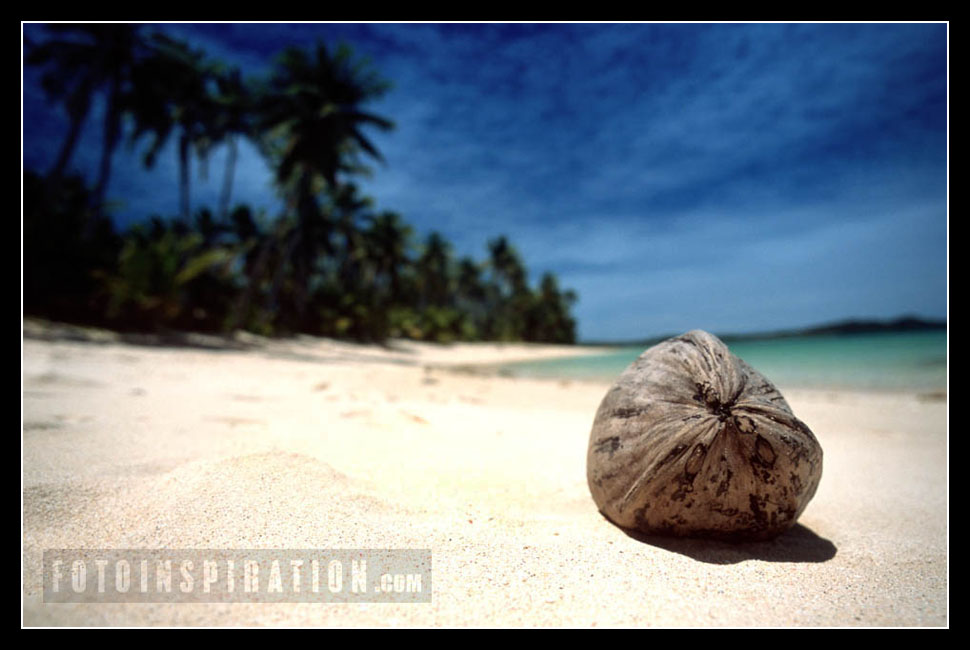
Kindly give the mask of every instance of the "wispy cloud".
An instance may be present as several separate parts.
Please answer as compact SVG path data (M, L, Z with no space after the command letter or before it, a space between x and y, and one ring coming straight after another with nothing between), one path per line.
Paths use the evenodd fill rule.
M793 325L852 315L891 315L909 310L940 317L946 311L946 26L882 24L780 25L449 25L338 24L332 25L189 25L176 28L212 54L257 72L284 44L308 45L318 38L351 41L395 86L373 109L398 123L394 132L371 134L388 162L361 184L385 208L399 211L422 231L440 230L455 242L457 253L483 256L486 239L506 232L520 248L535 273L551 269L579 291L580 334L590 338L629 337L700 326L722 331ZM143 215L154 202L175 212L175 153L151 175L120 172L114 189L130 198L131 215ZM237 198L271 207L275 200L264 163L251 151L239 161ZM214 202L218 184L198 185L197 203ZM51 136L25 127L31 142L50 152ZM25 104L40 101L35 88L25 90ZM29 152L25 164L42 158Z

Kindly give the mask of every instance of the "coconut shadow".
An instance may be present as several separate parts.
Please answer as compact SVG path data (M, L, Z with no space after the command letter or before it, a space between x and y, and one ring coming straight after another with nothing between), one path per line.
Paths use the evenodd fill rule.
M733 564L749 560L758 560L770 562L793 562L814 563L825 562L833 558L837 552L837 548L831 541L820 536L801 524L796 524L791 528L772 540L735 543L717 540L670 537L647 535L639 531L618 527L629 537L643 543L687 556L698 561L719 565Z

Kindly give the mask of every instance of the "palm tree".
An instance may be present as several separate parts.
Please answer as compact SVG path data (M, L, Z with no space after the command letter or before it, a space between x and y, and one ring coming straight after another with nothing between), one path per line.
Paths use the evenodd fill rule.
M373 201L370 197L361 196L356 185L352 183L345 183L337 186L327 192L329 200L328 210L330 219L326 225L332 230L337 240L335 248L324 249L323 253L338 253L338 280L347 291L352 291L372 278L365 277L366 265L368 258L368 251L365 233L360 226L360 220L365 209L372 207Z
M150 134L154 137L144 156L145 165L151 167L173 131L178 128L177 154L179 163L180 213L183 220L188 220L191 211L190 196L190 152L194 149L199 158L204 162L217 137L215 124L218 107L209 92L209 85L214 69L201 50L194 50L185 43L156 32L150 37L151 55L139 63L133 74L133 88L127 99L135 118L136 126L131 140Z
M318 43L313 51L308 53L298 48L289 48L279 57L277 67L262 98L260 127L276 151L277 180L282 188L292 188L294 183L308 192L319 177L331 186L337 185L337 175L342 172L360 172L363 168L359 159L361 151L381 162L382 156L362 131L363 127L370 126L385 130L393 128L393 122L362 110L359 105L382 96L390 87L362 62L354 61L351 50L345 45L339 46L332 55L323 43Z
M416 271L421 294L422 307L435 306L444 306L449 302L451 278L451 246L439 232L431 232L425 242L423 251L416 262Z
M389 303L403 302L402 270L410 262L409 251L411 246L410 241L413 235L413 229L404 222L398 214L393 212L384 212L371 218L370 226L365 233L368 243L369 254L375 265L379 276L386 277Z
M482 276L482 266L474 261L470 256L459 259L456 276L456 301L460 311L467 314L473 327L471 338L477 338L485 332L488 319L488 310L487 306L488 290Z
M233 179L238 153L238 137L253 137L253 116L255 108L255 98L252 90L244 81L238 68L232 68L227 70L219 69L216 73L217 92L213 98L215 105L215 122L213 126L213 136L215 140L225 142L227 149L226 167L224 175L224 181L219 203L219 214L225 218L229 213Z
M569 313L571 306L576 300L576 294L572 290L560 291L557 277L552 273L548 272L543 275L529 314L528 340L540 342L563 343L574 343L576 336L576 323Z
M279 58L274 73L259 93L257 126L262 150L276 168L276 182L287 199L288 211L296 216L296 224L288 237L284 259L288 259L295 250L310 251L306 240L315 238L314 233L328 227L322 216L317 196L323 188L337 189L339 174L364 171L359 159L363 153L381 161L381 155L362 131L365 125L387 130L393 126L389 120L361 110L360 105L383 94L389 86L364 64L354 60L348 47L340 45L332 55L322 43L308 53L296 47L285 50ZM282 277L278 273L270 295L271 305L275 301ZM305 306L305 298L297 301L298 319Z
M526 272L519 253L504 235L488 242L488 248L490 256L489 261L494 281L498 283L505 295L510 296L527 289L526 284Z
M120 139L125 108L123 100L136 62L141 53L142 43L137 25L117 24L54 24L46 27L53 37L40 43L28 43L27 65L43 65L48 68L42 78L43 87L51 98L64 103L70 122L67 134L49 174L50 182L57 182L64 174L76 148L83 125L89 113L93 97L99 91L104 91L106 100L101 156L93 198L96 208L100 211L110 176L112 158Z
M488 294L489 309L486 330L486 334L489 338L503 340L517 340L522 338L525 327L524 318L530 295L525 267L517 251L504 235L488 242L489 258L488 264L491 272Z

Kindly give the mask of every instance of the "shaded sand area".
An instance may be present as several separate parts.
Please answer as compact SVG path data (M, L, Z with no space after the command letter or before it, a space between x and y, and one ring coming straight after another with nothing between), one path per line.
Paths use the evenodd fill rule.
M814 430L825 451L824 474L817 495L793 530L772 542L748 544L634 538L612 525L596 511L585 482L585 456L590 424L607 384L510 378L469 371L469 365L577 353L574 347L400 344L389 349L312 339L268 343L248 339L236 349L131 345L105 335L99 343L64 340L25 323L23 347L23 625L610 626L947 626L947 411L942 396L785 391L795 413ZM431 548L433 556L433 601L429 604L45 604L42 600L41 559L44 548L288 549Z

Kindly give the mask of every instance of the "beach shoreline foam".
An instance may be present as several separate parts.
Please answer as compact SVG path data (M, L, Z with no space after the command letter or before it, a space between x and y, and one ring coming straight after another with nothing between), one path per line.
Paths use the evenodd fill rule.
M819 490L793 530L770 542L736 545L695 540L643 539L619 529L598 513L586 486L585 455L592 418L609 383L495 376L490 370L505 362L585 352L570 346L393 343L385 348L302 337L286 341L245 340L243 347L139 345L102 335L98 345L26 322L23 344L23 625L181 625L446 626L943 626L948 625L947 402L916 395L814 390L784 391L794 411L817 435L826 456ZM274 548L278 549L431 548L434 594L430 604L46 604L41 594L41 557L45 548Z

